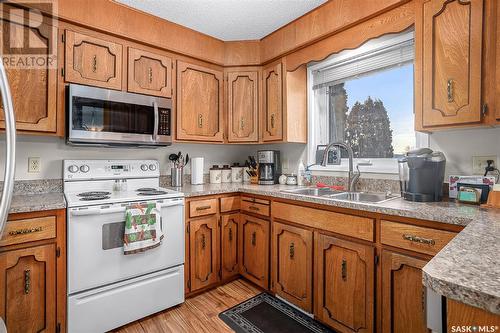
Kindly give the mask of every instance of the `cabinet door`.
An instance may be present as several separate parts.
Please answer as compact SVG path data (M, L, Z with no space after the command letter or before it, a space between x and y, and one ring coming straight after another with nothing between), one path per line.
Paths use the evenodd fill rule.
M57 106L56 102L57 88L57 28L44 23L31 26L26 22L13 19L13 14L9 15L0 13L3 37L8 39L4 41L3 54L6 58L4 62L11 91L16 121L16 130L35 132L55 133L57 129ZM23 60L25 54L34 58L36 62L43 58L50 66L21 66L16 59ZM11 36L31 36L35 41L25 39L23 45L16 45L11 49L7 46L20 43L24 39L10 40ZM0 110L0 129L5 129L4 112ZM36 42L36 54L32 54L33 50L29 48L31 42ZM10 55L14 64L8 61Z
M497 13L496 15L497 21L496 40L496 99L495 103L496 113L496 118L499 123L500 121L500 22L500 6L497 5Z
M457 1L432 0L424 3L423 14L423 126L450 125L481 122L481 67L483 16L483 0Z
M222 272L222 278L225 279L230 278L239 274L238 253L238 242L240 222L240 216L238 212L234 214L226 215L222 216L221 237L221 250Z
M243 214L241 216L240 241L240 250L239 257L241 274L251 281L265 289L268 289L269 281L269 223L270 222Z
M427 261L418 259L405 255L395 253L384 250L382 254L382 331L389 333L404 333L408 332L421 333L425 333L429 332L426 326L425 319L425 307L424 288L422 284L422 268Z
M263 69L263 111L264 115L263 120L263 141L274 141L283 139L283 97L282 74L282 66L280 62L279 64Z
M218 281L219 262L218 253L218 220L216 215L208 217L190 221L190 269L191 291L206 287Z
M341 332L373 332L374 292L374 249L369 246L347 241L324 235L318 234L316 242L317 263L316 267L317 287L315 313L319 319Z
M172 95L172 59L168 57L129 47L128 50L128 91L138 93L170 98Z
M272 268L273 290L280 296L308 312L312 312L312 258L313 248L311 231L275 222L273 223L272 240Z
M223 73L209 68L178 61L177 66L177 138L181 140L210 141L219 142L223 141Z
M257 142L259 138L258 135L258 71L244 72L228 72L227 77L228 86L227 93L228 123L228 142Z
M107 41L71 31L66 30L66 43L65 50L66 54L65 61L65 80L69 82L78 83L93 86L121 90L122 88L122 45L113 42Z
M8 333L55 332L56 328L56 287L55 244L51 244L23 249L4 252L0 256L0 284L6 288L0 288L0 317L5 318Z

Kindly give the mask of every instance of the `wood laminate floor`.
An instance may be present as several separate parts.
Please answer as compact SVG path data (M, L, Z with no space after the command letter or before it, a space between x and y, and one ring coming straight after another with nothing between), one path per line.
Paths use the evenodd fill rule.
M183 304L132 323L113 331L113 333L160 333L205 332L233 332L225 323L218 318L219 313L244 301L260 293L258 289L246 281L239 279L212 290L186 300Z

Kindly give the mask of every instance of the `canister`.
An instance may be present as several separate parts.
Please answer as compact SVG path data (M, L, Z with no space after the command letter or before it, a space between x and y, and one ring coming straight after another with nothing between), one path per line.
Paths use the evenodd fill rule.
M240 166L239 163L234 163L232 167L231 168L231 181L234 183L241 183L243 180L243 167Z
M222 169L217 165L213 165L211 169L210 167L209 173L210 177L210 183L213 184L220 184L222 181Z
M223 165L222 172L222 183L231 183L232 179L232 175L231 168L228 166L230 165Z

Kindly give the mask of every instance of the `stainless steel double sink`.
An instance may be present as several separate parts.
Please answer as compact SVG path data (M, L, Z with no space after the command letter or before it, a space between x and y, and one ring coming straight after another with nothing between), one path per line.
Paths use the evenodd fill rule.
M280 192L286 193L309 196L334 199L335 200L352 202L371 203L382 203L396 198L398 197L387 193L356 192L351 192L337 191L330 188L314 188L311 187L307 188L300 188L298 189L284 190Z

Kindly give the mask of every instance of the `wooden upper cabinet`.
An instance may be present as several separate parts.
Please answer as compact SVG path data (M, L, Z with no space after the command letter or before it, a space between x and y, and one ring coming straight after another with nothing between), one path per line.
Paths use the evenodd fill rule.
M5 66L12 96L17 130L29 132L54 133L58 130L57 125L57 105L56 101L57 93L57 28L51 25L43 23L35 26L30 26L27 21L14 19L13 14L9 15L2 12L0 14L1 28L4 39L3 56L12 55L15 60L17 55L24 54L37 57L41 55L52 61L52 66L33 66L23 67L16 65L12 66L6 61ZM26 38L21 46L17 44L23 39L9 40L18 36L29 36L36 40L36 54L32 54L31 46ZM0 129L5 129L4 112L0 110ZM63 124L59 126L64 129ZM12 45L16 46L11 50ZM2 102L0 108L3 108Z
M313 237L311 231L275 222L274 221L272 235L272 280L273 292L308 312L312 312L312 291Z
M50 244L5 252L0 254L0 285L5 286L0 289L0 317L4 318L9 332L29 333L42 332L56 332L56 326L56 267L56 251L55 244Z
M191 292L208 286L218 281L219 264L218 225L218 220L216 215L189 221L190 265L190 270Z
M483 12L483 0L458 1L432 0L423 3L422 34L423 60L423 91L422 98L423 104L422 121L423 127L454 125L480 122L482 118L481 91Z
M238 71L236 72L227 72L227 99L228 121L228 142L256 142L259 140L258 131L258 112L259 114L258 97L259 92L258 85L258 81L259 75L258 71Z
M210 68L178 61L177 66L177 139L183 140L223 142L223 72Z
M166 56L161 55L130 47L128 49L128 91L131 92L169 98L172 97L172 59Z
M374 249L369 246L339 239L321 234L316 237L316 254L317 258L316 271L316 297L315 314L319 319L341 332L373 332L374 310Z
M269 289L269 238L270 234L269 225L269 221L249 216L245 214L241 214L240 238L239 236L240 246L239 259L240 265L240 273L246 278L265 289Z
M382 331L389 333L404 333L408 332L417 333L428 333L425 316L425 298L424 294L425 290L422 284L422 269L428 261L417 259L413 257L384 250L382 254Z
M68 30L66 30L65 63L65 81L99 87L120 90L122 89L122 45L114 42L104 40Z
M227 279L239 274L239 263L238 259L239 246L238 242L240 223L240 216L238 212L233 214L225 215L221 217L222 221L221 226L221 258L222 278Z
M263 69L263 141L278 141L283 139L283 95L282 72L282 63L277 64Z

